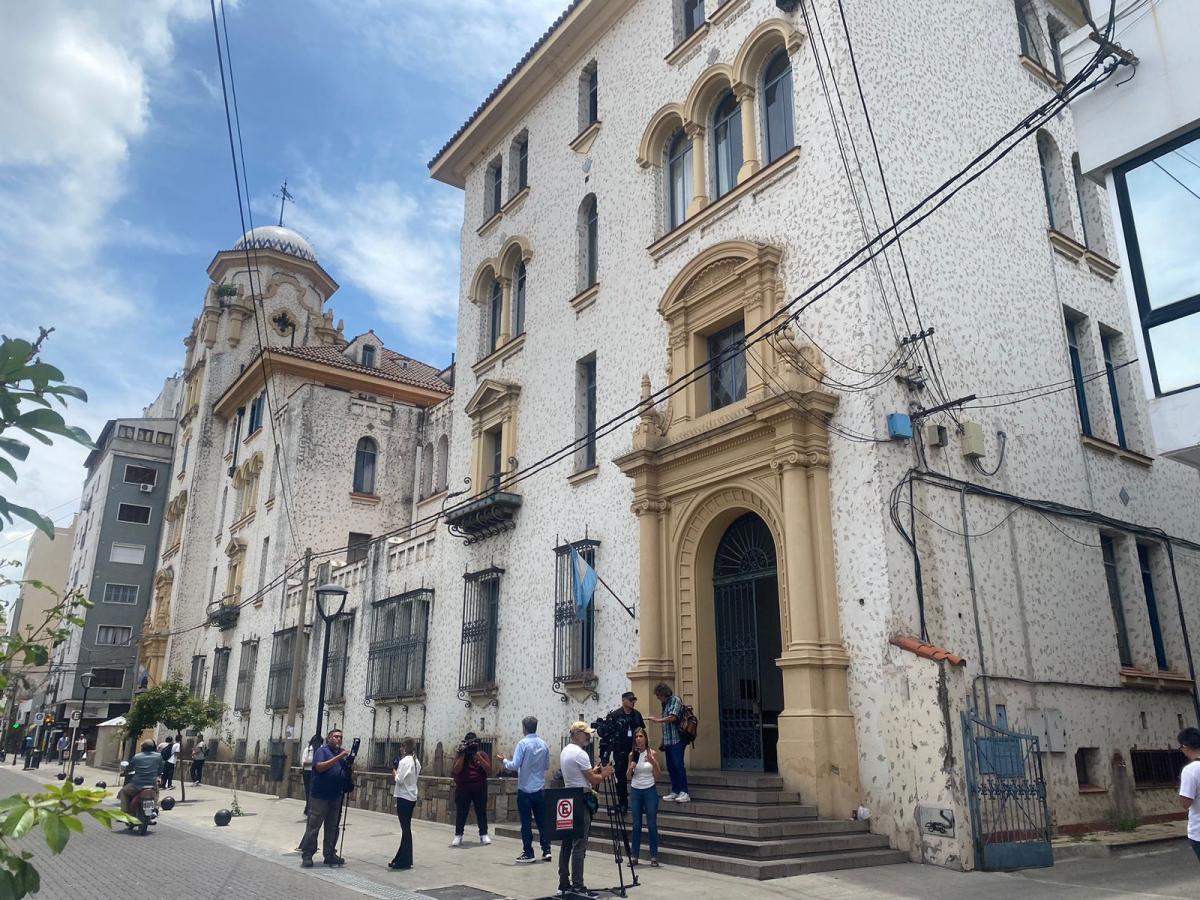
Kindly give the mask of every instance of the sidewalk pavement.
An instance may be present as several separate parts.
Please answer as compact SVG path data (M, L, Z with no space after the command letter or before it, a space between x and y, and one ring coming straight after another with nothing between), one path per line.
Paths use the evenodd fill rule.
M399 822L392 816L350 808L342 851L347 867L333 870L319 864L304 872L328 884L314 886L313 897L327 895L329 884L385 900L434 900L434 896L476 898L482 890L495 896L525 900L553 895L557 888L558 844L554 846L555 863L515 864L521 849L519 840L493 836L491 846L480 846L473 818L468 824L462 848L449 847L453 829L443 824L413 820L415 867L400 873L385 868L399 844ZM761 882L670 866L638 868L641 886L629 895L634 900L671 900L683 896L691 900L726 900L730 898L800 898L804 900L864 900L880 898L928 898L932 896L971 896L973 900L1072 898L1187 897L1192 893L1146 891L1146 884L1133 891L1087 886L1071 878L1067 865L1084 876L1083 866L1101 865L1100 861L1078 860L1054 869L1038 870L1039 877L997 873L957 872L931 866L905 864L800 876ZM303 833L302 802L239 790L237 801L245 814L224 827L214 825L213 814L232 805L232 790L187 785L187 801L161 813L158 827L179 828L205 839L220 842L259 858L302 871L297 846ZM619 881L611 855L591 850L587 857L586 882L596 891L617 885ZM76 766L86 786L104 780L113 789L118 779L114 771ZM52 783L57 767L23 773ZM161 795L180 798L179 786ZM476 889L462 892L440 890L455 887Z

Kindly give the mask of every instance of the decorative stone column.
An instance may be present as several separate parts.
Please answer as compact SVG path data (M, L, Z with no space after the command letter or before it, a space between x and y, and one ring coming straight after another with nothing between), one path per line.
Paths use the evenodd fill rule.
M742 144L743 162L737 174L737 183L742 183L756 173L761 167L758 155L756 120L755 91L753 87L741 82L733 84L733 93L739 104L742 135Z
M674 663L667 649L665 593L662 579L665 574L663 543L663 519L669 508L667 501L647 496L634 501L630 510L638 517L639 533L639 590L638 619L640 653L638 662L628 673L632 689L643 704L649 704L656 684L662 680L672 681L675 677Z
M687 214L689 218L696 214L708 205L706 168L705 139L705 130L703 126L694 122L689 122L684 125L686 135L691 139L692 147L692 163L693 197L688 207Z

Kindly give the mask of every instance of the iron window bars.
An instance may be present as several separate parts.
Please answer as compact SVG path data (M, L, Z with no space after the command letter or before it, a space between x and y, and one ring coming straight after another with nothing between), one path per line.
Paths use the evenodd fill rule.
M246 711L250 709L251 703L251 697L257 660L259 645L257 640L242 642L238 669L234 708L239 711Z
M326 704L330 705L345 702L345 677L348 659L348 651L352 636L354 621L354 612L350 611L334 619L329 625L332 630L329 655L327 661Z
M458 697L470 706L469 693L489 693L494 695L496 691L496 667L500 581L504 570L495 566L481 571L464 575L464 590Z
M296 627L274 632L272 644L272 655L270 664L266 706L272 709L284 709L288 707L291 684L293 655L296 648ZM297 706L303 706L304 694L304 680L302 679L298 687L297 698ZM304 647L301 652L307 655L308 636L306 633Z
M434 594L433 589L418 589L373 603L373 616L368 668L368 698L377 699L418 696L424 691L428 617Z
M594 690L597 680L595 673L595 603L590 603L585 617L581 622L577 617L572 577L571 548L575 549L586 563L594 567L596 551L601 542L587 539L555 547L554 651L553 690L564 704L571 700L562 688L566 686L587 688L594 699L600 699Z

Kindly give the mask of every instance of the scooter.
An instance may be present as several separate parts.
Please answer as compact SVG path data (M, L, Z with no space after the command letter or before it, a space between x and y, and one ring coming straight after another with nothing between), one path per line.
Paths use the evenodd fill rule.
M147 834L150 825L156 824L158 813L158 789L155 785L142 789L132 797L129 803L129 812L138 820L138 824L127 823L126 828L131 831L136 829L141 836ZM122 774L127 782L129 775L128 771L129 764L126 760L121 765Z

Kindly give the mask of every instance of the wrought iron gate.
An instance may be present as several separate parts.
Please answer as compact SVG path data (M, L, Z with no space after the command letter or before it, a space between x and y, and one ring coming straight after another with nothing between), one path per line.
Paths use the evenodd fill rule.
M764 765L758 623L757 581L776 576L776 557L773 539L767 526L755 514L747 514L735 521L725 533L717 550L714 565L714 595L717 667L720 716L721 764L723 769L762 770Z
M969 713L963 713L966 770L973 839L979 868L986 870L1007 870L1052 866L1051 824L1038 741L1034 736L1015 732L984 721Z

